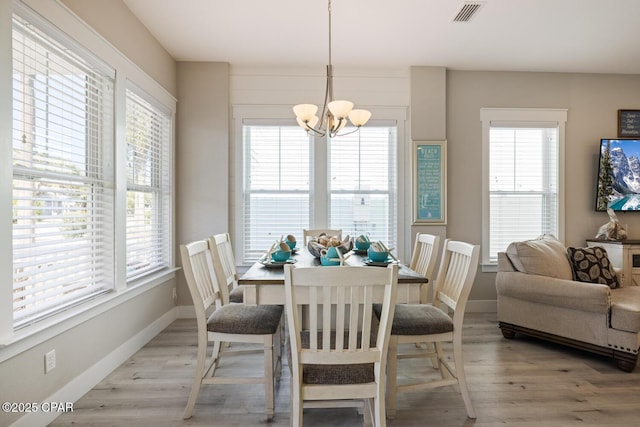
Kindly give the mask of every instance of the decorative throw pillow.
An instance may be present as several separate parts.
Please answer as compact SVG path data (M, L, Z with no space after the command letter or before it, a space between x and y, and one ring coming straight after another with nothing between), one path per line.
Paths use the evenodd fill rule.
M580 248L568 247L567 251L575 276L575 280L585 282L604 284L615 290L619 285L618 279L608 258L606 250L603 247L595 246L594 247Z
M516 270L529 274L533 274L562 279L573 280L572 268L569 262L565 246L552 235L543 235L536 239L511 243L506 250L506 253Z

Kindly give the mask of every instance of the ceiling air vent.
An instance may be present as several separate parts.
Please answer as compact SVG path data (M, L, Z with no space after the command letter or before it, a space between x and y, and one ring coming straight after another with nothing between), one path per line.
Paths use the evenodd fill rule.
M454 18L453 17L453 22L469 22L476 15L479 10L484 4L484 2L464 2Z

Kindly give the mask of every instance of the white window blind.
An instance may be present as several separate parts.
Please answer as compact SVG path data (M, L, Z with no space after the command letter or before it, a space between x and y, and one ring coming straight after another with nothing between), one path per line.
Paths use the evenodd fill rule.
M36 19L15 14L13 20L12 54L13 62L13 299L14 327L20 327L114 288L113 204L113 164L112 160L113 120L113 80L114 72L80 49L62 34Z
M504 251L511 241L532 239L542 234L558 235L558 132L557 127L549 128L522 128L492 127L490 131L490 225L491 232L490 247L490 257L497 260L497 251Z
M244 125L243 129L244 149L244 183L243 198L244 220L243 263L253 262L269 248L272 243L283 235L291 234L301 238L303 229L309 227L311 211L310 201L311 161L310 137L299 126L270 126Z
M564 195L563 186L564 132L567 115L566 109L482 108L481 112L483 149L483 230L482 265L496 265L498 252L504 251L511 242L536 238L543 234L552 234L562 240L564 236Z
M329 223L331 228L343 229L343 234L354 236L367 233L372 240L381 240L390 247L397 247L397 176L396 167L397 139L395 127L376 127L368 126L362 128L357 132L330 140L329 147L329 181L330 203Z
M170 166L171 118L168 112L143 98L131 89L126 90L127 182L126 243L127 281L170 266L171 206L171 171Z

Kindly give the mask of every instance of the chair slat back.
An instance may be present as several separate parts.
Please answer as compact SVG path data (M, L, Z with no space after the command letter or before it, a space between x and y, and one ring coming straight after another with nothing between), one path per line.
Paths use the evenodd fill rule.
M323 234L328 235L326 236L331 237L336 236L340 241L342 238L342 229L303 229L303 243L306 248L308 241L319 236Z
M228 233L222 233L209 238L209 243L213 258L213 264L215 273L218 283L226 285L220 287L222 299L224 304L229 304L229 292L238 286L237 282L238 276L230 236Z
M222 305L221 295L215 275L212 256L208 240L201 240L185 244L180 246L181 256L183 269L193 302L197 320L206 322L206 319L209 312Z
M414 245L414 248L410 265L411 269L431 280L433 273L435 267L440 238L439 236L423 233L417 233Z
M354 266L296 268L291 265L285 265L285 285L286 307L290 330L290 340L292 351L292 366L302 363L327 364L385 363L392 317L395 304L397 284L397 265L390 265L386 269ZM372 341L372 323L373 315L372 306L375 301L382 302L383 314L380 319L374 345ZM305 330L309 338L308 348L303 348L302 337L302 312L309 313Z
M447 239L444 244L443 254L436 283L436 294L435 299L437 305L445 305L455 312L461 311L460 315L463 315L467 300L476 275L480 248L478 245L473 245L465 242L455 241Z
M417 233L416 235L410 268L420 274L427 278L427 282L422 285L420 295L420 303L426 303L431 302L429 294L429 287L433 285L434 270L437 260L440 238L439 236L423 233Z

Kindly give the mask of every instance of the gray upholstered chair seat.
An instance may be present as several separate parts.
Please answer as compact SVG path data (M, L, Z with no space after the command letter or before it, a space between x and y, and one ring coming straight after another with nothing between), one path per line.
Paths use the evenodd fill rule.
M453 331L453 322L450 316L437 307L426 304L397 304L395 310L394 316L392 324L391 335L427 335L450 332ZM380 305L374 305L374 311L378 317L380 313Z
M375 381L374 368L374 364L356 364L352 365L303 365L303 382L306 384L330 384L335 385L358 384L370 383Z
M207 330L211 332L234 334L253 334L257 335L268 334L275 334L279 326L283 311L283 306L277 305L266 305L248 306L241 304L224 305L216 309L211 315L207 321Z
M365 363L360 365L304 365L302 368L302 381L306 384L362 384L375 381L373 367L373 363ZM309 348L309 331L302 331L300 334L300 345L304 348ZM376 346L376 340L377 328L372 325L372 329L376 330L371 332L371 345ZM335 348L336 344L336 335L335 331L331 331L331 349ZM318 348L322 347L322 331L318 335ZM287 344L287 355L291 361L291 346ZM345 343L348 338L345 332Z
M242 286L240 286L231 290L230 294L229 295L229 302L232 303L243 303L244 301L244 290Z
M330 384L334 385L347 384L361 384L375 381L374 368L373 363L367 364L331 365L323 365L305 364L303 367L303 382L307 384ZM310 335L308 331L301 332L301 344L303 348L310 348ZM331 348L335 348L335 331L332 331L331 340ZM375 336L372 332L372 338L371 342L375 347ZM318 342L322 343L322 332L318 337ZM290 348L287 344L287 349L290 361Z

